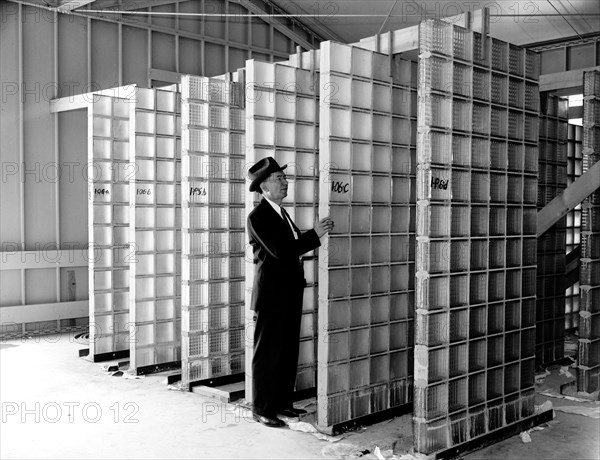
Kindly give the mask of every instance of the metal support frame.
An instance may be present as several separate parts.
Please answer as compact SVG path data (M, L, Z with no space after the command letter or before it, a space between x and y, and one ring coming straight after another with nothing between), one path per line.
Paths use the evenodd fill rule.
M555 198L541 210L537 213L537 234L538 238L548 230L561 218L588 196L600 187L600 162L598 162L574 182L565 189L563 193Z

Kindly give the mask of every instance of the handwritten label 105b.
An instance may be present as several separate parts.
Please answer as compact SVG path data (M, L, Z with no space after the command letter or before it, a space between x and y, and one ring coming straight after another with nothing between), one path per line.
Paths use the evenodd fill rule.
M102 188L95 188L94 190L94 194L97 195L110 195L110 191L106 189Z
M206 188L204 187L190 187L190 190L189 195L192 196L206 196L207 194Z

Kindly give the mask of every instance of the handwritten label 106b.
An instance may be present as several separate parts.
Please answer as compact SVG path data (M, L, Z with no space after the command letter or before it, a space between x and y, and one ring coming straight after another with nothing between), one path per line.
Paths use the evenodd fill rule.
M151 195L151 190L149 189L142 189L138 188L137 191L137 195Z

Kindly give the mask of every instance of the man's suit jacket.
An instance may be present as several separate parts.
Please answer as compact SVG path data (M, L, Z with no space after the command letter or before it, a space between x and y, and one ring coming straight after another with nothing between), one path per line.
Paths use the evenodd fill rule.
M302 301L302 291L305 286L304 272L300 256L320 246L319 237L313 229L302 233L294 226L299 239L295 239L289 225L273 208L264 198L249 215L247 222L250 240L253 249L255 268L255 275L250 309L257 311L265 311L281 309L285 309L287 305Z

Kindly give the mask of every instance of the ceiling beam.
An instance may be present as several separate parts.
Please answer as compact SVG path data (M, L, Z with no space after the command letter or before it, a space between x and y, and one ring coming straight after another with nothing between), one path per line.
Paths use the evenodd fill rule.
M65 1L61 1L57 7L57 11L61 13L67 13L73 10L87 5L94 2L94 0L67 0Z
M250 0L231 0L233 4L234 2L242 6L252 13L260 17L261 20L271 25L280 32L292 40L297 44L308 50L315 49L316 45L310 42L304 37L299 34L277 19L270 16L269 12ZM289 19L294 20L291 16Z
M325 15L322 20L318 10L311 18L309 11L303 8L300 3L286 2L285 5L280 5L281 1L273 0L268 0L268 3L275 4L282 12L290 14L290 17L309 28L312 32L320 37L324 41L330 40L345 44L347 42L339 35L334 32L323 23L328 19L330 19L330 15ZM303 15L302 18L294 18L293 13L289 11L289 7L293 5L294 10L297 10L297 14ZM335 3L333 3L328 6L335 7Z

